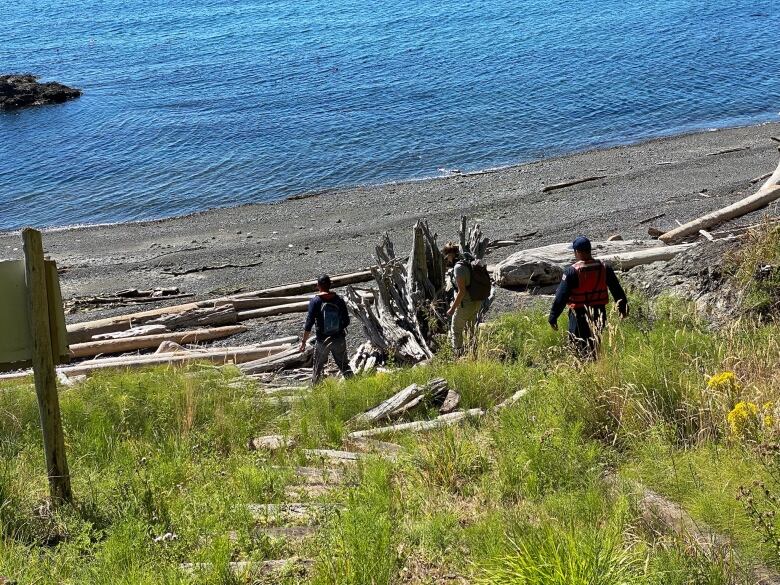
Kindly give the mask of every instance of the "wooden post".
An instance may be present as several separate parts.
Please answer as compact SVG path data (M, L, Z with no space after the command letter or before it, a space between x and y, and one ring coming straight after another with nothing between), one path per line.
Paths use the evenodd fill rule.
M32 359L41 426L42 430L46 464L52 502L58 504L64 501L72 501L71 485L65 451L64 438L56 382L56 373L53 356L45 265L41 233L31 228L22 231L24 245L27 283L30 313L30 330L33 343Z

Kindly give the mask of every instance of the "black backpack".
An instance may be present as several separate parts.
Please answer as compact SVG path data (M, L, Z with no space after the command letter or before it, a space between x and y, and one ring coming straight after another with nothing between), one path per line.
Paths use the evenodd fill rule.
M492 288L492 283L486 265L479 260L468 261L463 260L458 263L468 266L470 270L470 283L467 289L473 301L483 301L489 298Z
M321 312L323 319L323 329L322 334L329 337L340 334L343 330L342 310L339 305L335 302L337 297L335 297L327 302L323 299L321 307Z

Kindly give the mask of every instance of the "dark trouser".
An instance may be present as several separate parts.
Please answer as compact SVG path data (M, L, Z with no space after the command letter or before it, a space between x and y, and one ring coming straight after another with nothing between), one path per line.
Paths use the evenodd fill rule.
M328 338L322 341L317 340L315 344L312 375L312 384L318 383L322 377L323 372L328 360L329 354L333 356L334 361L344 377L348 378L354 375L350 367L347 354L346 340L345 336L334 338Z
M569 321L568 330L570 340L577 350L580 355L585 359L595 359L596 355L596 350L600 341L601 333L606 323L607 318L605 306L593 306L580 309L570 310L568 316Z

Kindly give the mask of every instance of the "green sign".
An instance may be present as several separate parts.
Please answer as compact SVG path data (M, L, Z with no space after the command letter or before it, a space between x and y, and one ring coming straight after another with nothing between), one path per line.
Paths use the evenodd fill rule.
M32 357L32 341L29 322L29 304L26 280L25 261L0 261L0 372L30 366ZM66 362L69 355L66 326L56 265L54 261L46 261L46 278L50 325L55 364Z

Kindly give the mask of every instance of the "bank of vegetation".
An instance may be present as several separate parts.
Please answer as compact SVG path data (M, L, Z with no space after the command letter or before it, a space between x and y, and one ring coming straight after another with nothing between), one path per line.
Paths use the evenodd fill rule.
M668 295L652 300L634 296L630 320L612 319L597 362L580 363L538 310L500 316L485 328L472 355L458 361L441 353L430 364L324 383L292 400L266 393L236 369L208 365L96 374L60 394L76 504L53 509L48 505L36 401L29 379L0 385L0 575L19 583L181 583L308 582L328 584L451 583L548 584L751 584L780 569L780 525L775 515L780 497L780 324L776 319L780 290L780 229L766 227L729 260L730 278L746 287L744 316L717 328L699 319L692 307ZM395 458L366 455L355 464L339 466L339 480L325 490L297 492L300 466L318 466L307 449L342 449L353 418L413 382L422 384L440 376L461 395L461 408L489 408L523 388L528 392L511 407L425 434L401 433L381 438L403 446ZM304 538L268 536L268 518L258 517L256 504L292 502L323 502L316 514L292 520ZM273 433L295 440L292 447L271 452L246 448L249 438ZM648 511L649 494L693 523L677 530L658 509ZM252 576L252 564L271 559L294 559L274 574ZM415 418L436 416L423 408Z

